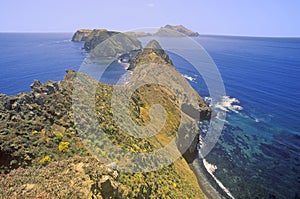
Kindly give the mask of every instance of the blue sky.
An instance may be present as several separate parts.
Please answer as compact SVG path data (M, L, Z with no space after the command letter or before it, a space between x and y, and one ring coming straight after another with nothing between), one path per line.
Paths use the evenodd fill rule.
M2 0L0 10L0 32L73 32L77 29L84 28L103 28L123 31L145 27L158 27L168 24L182 24L191 29L197 31L201 34L236 35L261 36L296 36L300 37L300 27L299 23L300 15L300 1L296 0L187 0L126 0L110 0L108 1L98 0Z

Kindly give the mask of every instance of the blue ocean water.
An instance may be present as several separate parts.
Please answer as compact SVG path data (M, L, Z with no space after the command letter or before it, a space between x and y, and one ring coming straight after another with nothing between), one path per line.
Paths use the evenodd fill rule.
M43 82L50 80L57 81L63 78L67 69L73 69L77 70L80 66L85 56L85 52L81 51L82 44L71 42L72 33L46 33L42 34L36 33L0 33L0 71L0 93L4 93L8 95L13 95L19 93L19 92L30 91L30 85L35 78Z
M226 123L219 141L212 151L206 158L209 163L218 166L214 174L232 194L236 198L300 198L300 80L300 38L261 38L239 37L202 36L194 39L205 48L217 65L224 81L227 95L238 99L243 109L238 112L227 113ZM83 44L70 41L72 34L22 34L0 33L0 40L0 92L11 95L30 90L29 86L35 78L43 82L50 80L56 81L62 79L66 69L78 69L87 54L81 48ZM180 72L194 78L190 83L202 96L209 96L201 77L188 62L170 52L171 59ZM107 71L106 81L112 81L116 75L108 72L119 65L114 64ZM125 70L121 69L117 73L117 77Z
M300 198L300 188L300 83L299 79L300 71L300 38L264 38L230 37L220 37L207 36L196 39L208 52L216 63L224 81L227 95L237 98L244 109L238 113L227 113L227 121L219 141L213 150L207 157L207 161L218 166L215 175L230 191L236 198Z

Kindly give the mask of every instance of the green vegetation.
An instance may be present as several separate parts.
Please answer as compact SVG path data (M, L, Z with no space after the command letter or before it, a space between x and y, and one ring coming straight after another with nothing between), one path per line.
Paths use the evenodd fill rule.
M68 142L60 142L60 143L58 147L59 151L64 152L69 148L69 144L71 143Z
M58 198L68 198L72 196L81 198L84 196L96 198L108 194L118 195L123 198L205 198L198 184L197 179L190 169L185 159L181 157L168 166L162 167L155 171L131 174L127 173L121 173L116 176L113 170L108 168L95 160L93 156L111 159L117 163L124 163L125 159L122 153L112 156L106 142L95 129L100 129L113 144L126 152L133 153L148 153L164 147L176 136L181 120L181 113L178 101L171 91L163 86L153 85L146 85L139 88L132 95L129 103L130 111L129 116L138 126L145 126L151 122L149 111L153 105L159 104L165 108L166 114L166 122L156 135L148 138L136 138L123 131L117 124L113 116L111 104L113 86L100 83L86 75L80 74L82 83L80 93L90 92L89 83L97 83L98 87L94 99L81 99L86 95L77 97L71 95L74 88L74 78L80 76L75 71L68 71L66 77L58 83L50 82L43 84L36 81L31 86L33 91L15 96L0 95L0 151L6 161L1 163L0 170L4 177L0 182L3 188L3 197L17 197L17 193L25 197L24 193L33 194L43 194L47 197ZM136 64L142 60L157 60L171 64L168 57L159 50L159 54L151 53L150 57L136 59ZM90 122L91 116L87 111L93 100L95 101L97 123ZM85 103L81 105L77 111L78 115L73 115L72 104L74 100L81 100ZM101 187L110 184L111 188L111 193L104 193ZM133 161L128 161L128 166L137 167L137 163ZM142 160L145 165L151 167L149 160ZM9 183L7 175L15 174ZM25 172L19 172L18 168L25 168ZM201 103L205 110L209 111L206 105ZM31 177L25 182L29 174ZM103 180L102 175L108 177ZM73 180L74 175L78 181ZM144 52L143 56L148 56ZM38 167L42 171L37 171Z
M44 165L52 161L51 160L51 159L49 155L47 155L39 161L40 163Z

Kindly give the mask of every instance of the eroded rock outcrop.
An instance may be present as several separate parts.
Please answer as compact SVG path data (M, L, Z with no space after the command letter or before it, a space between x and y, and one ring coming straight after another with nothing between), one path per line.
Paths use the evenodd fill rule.
M72 38L72 41L77 42L79 42L86 41L86 40L92 31L93 30L85 29L79 29L81 30L77 30L74 34Z

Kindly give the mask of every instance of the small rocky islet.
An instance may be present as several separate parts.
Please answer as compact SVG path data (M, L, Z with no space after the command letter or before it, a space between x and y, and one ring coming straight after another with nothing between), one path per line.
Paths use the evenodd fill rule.
M14 96L0 95L0 146L1 198L206 198L198 184L197 179L187 164L196 157L196 148L198 134L177 135L178 130L181 119L181 110L176 99L170 90L164 87L149 85L143 86L135 91L130 101L131 118L138 124L143 126L150 122L149 109L154 104L160 104L165 108L168 120L158 134L150 138L136 138L129 135L118 127L113 117L110 102L114 86L101 83L84 74L69 70L63 80L56 82L50 81L43 83L35 80L31 86L32 91L18 94ZM179 139L193 139L193 143L187 151L181 151L180 144L177 149L184 154L173 163L157 170L145 173L130 173L120 172L99 162L88 144L84 143L73 114L72 104L73 100L74 81L83 76L85 82L96 82L97 86L95 98L97 117L102 130L113 143L126 151L133 153L143 153L156 150L167 145L169 141L175 137ZM135 35L125 36L125 40L130 43L130 49L141 49L130 62L130 68L134 75L136 70L144 70L141 66L153 62L161 64L178 74L170 59L157 42L152 40L143 50ZM98 45L96 44L117 33L104 30L91 31L87 30L75 32L72 41L85 41L86 50L90 51ZM200 120L209 119L212 111L197 93L197 102L194 108L202 113ZM98 152L104 156L110 156L101 149L101 141L90 138L91 147L99 148ZM178 75L179 80L192 94L196 93L181 75ZM129 49L118 49L118 51L113 51L111 55L122 53ZM88 116L83 113L81 119L85 120ZM82 93L88 88L82 87Z

